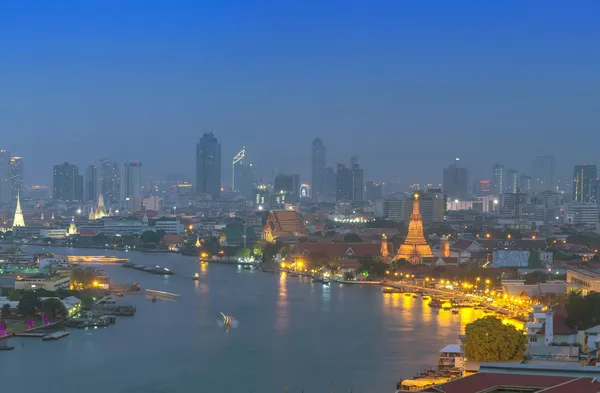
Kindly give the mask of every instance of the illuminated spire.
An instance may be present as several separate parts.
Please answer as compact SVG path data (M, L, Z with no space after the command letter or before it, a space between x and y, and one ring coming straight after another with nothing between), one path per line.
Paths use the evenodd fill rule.
M104 206L103 196L101 193L98 197L98 206L95 212L94 219L100 219L108 215L107 214L107 213Z
M384 234L382 234L381 253L381 257L385 259L386 258L389 256L388 247L387 236Z
M201 247L200 239L201 238L197 237L197 240L195 244L195 247Z
M78 230L75 224L75 221L73 216L71 220L71 221L67 234L69 236L77 235L78 234Z
M41 213L40 220L42 220L43 222L44 218L44 212L42 211Z
M414 193L413 207L408 230L408 234L404 242L399 249L395 259L405 259L414 264L418 264L422 263L422 258L433 256L431 249L424 237L423 230L423 223L420 208L419 194Z
M25 227L25 225L21 207L20 202L20 193L18 193L17 198L17 203L12 228L18 227Z
M95 219L95 216L93 208L94 207L90 207L90 212L88 217L88 221L89 219L90 221Z

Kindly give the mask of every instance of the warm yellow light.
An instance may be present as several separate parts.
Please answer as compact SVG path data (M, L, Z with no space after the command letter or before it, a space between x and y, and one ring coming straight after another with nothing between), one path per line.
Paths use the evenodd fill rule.
M397 276L398 276L398 272L395 272L394 275Z
M477 277L476 280L479 281L480 281L480 277Z
M390 274L389 270L386 270L385 274L388 275Z
M485 283L488 284L490 284L490 280L488 279L486 279Z
M535 240L536 238L535 234L534 236L533 234L532 239Z
M194 230L193 229L193 225L190 225L189 228L190 231Z
M296 262L297 267L301 269L302 268L304 264L302 260L300 260Z
M507 237L509 239L511 239L512 235L511 237L511 234L508 234Z
M491 234L487 233L486 236L486 238L490 238L491 236Z
M92 284L94 288L95 287L98 287L99 285L98 281L94 280Z
M429 281L429 278L427 276L426 281Z

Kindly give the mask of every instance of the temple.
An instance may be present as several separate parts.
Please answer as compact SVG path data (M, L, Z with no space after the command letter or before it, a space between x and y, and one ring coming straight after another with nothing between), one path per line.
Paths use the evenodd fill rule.
M107 216L108 215L105 208L102 194L101 193L98 197L98 205L95 212L94 217L95 220L97 220Z
M17 197L17 203L14 217L12 226L13 228L18 227L25 227L24 219L22 211L20 204L20 194L18 194Z
M73 216L71 219L71 222L68 230L67 233L68 236L73 236L78 234L79 233L75 223L75 220Z
M408 261L412 264L421 264L424 257L432 257L433 254L429 245L424 238L423 229L423 220L420 212L419 199L419 195L415 193L414 197L413 210L410 219L408 234L404 242L400 247L394 260L403 259Z

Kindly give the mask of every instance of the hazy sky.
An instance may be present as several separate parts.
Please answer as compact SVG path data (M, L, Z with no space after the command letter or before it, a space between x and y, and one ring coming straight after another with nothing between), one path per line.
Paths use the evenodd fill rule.
M300 173L303 181L309 181L311 139L319 135L328 148L328 164L347 163L351 155L358 154L365 169L365 179L401 179L402 183L441 181L442 168L458 157L471 171L471 180L490 177L491 167L496 160L529 174L533 155L555 154L561 172L568 173L576 162L598 163L600 130L600 1L349 1L227 1L26 1L0 2L0 146L25 158L27 183L51 181L51 165L67 160L83 167L96 159L142 160L146 174L194 173L195 143L204 130L214 130L223 145L224 179L230 180L229 161L244 143L250 158L268 178L274 169Z

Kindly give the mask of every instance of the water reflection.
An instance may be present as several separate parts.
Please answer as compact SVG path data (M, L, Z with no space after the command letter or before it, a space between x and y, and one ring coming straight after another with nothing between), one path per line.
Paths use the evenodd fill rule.
M288 313L288 301L287 299L288 295L287 290L287 276L286 272L282 272L280 276L279 283L279 290L277 303L276 318L277 322L276 323L277 330L286 330L289 324Z
M331 285L322 285L322 295L321 310L324 311L329 312L331 308L330 299L331 299L330 286Z

